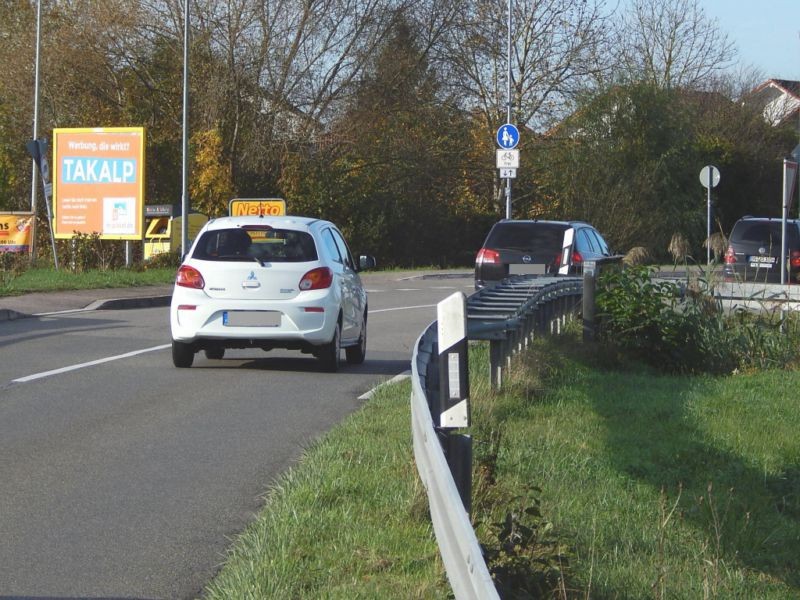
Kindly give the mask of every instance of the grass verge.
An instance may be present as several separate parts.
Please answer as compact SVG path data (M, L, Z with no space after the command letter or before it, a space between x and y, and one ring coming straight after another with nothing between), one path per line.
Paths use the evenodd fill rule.
M503 598L800 598L800 409L796 393L800 372L777 371L722 377L661 376L643 367L604 369L599 351L566 338L541 340L517 363L501 393L488 388L488 351L482 344L470 347L472 414L475 459L473 521ZM234 544L223 570L205 591L205 598L447 598L450 594L431 529L425 494L418 481L411 448L408 383L383 387L362 409L311 447L299 465L284 475L268 493L262 514Z
M606 359L597 350L568 339L550 339L536 343L501 394L481 394L485 401L472 403L481 439L500 438L486 464L493 464L493 476L504 489L520 491L535 485L535 508L547 518L548 534L558 540L563 576L551 594L556 597L609 598L800 598L800 402L796 393L800 372L772 371L725 377L660 375L639 366L608 370L598 365Z
M204 596L209 599L320 598L447 598L450 592L432 532L425 493L417 477L411 443L409 397L410 383L380 387L364 407L307 449L300 463L282 476L266 495L266 506L255 522L238 538L219 576L208 587Z
M31 268L7 277L0 277L0 296L11 296L34 292L45 292L66 290L132 287L169 284L174 282L176 270L174 267L141 270L123 269L93 270L77 273L64 269L58 271L48 268Z

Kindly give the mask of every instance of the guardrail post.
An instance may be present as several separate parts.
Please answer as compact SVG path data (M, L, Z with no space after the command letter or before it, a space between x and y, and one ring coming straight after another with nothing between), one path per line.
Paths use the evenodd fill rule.
M469 514L471 503L471 445L472 441L470 436L455 434L451 430L470 426L468 356L468 346L466 330L466 296L460 292L450 296L437 305L439 394L438 413L433 416L451 472L465 508Z
M594 341L596 332L595 329L595 311L596 263L587 261L584 266L582 307L583 313L583 340L587 342Z
M502 385L503 351L504 340L491 340L489 348L490 354L490 381L492 389L499 390Z

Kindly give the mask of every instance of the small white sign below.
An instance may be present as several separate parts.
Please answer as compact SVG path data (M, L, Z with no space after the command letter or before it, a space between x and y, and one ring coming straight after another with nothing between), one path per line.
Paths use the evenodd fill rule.
M510 168L504 168L500 170L500 179L511 179L516 178L516 169Z
M519 157L520 155L519 150L513 149L505 150L499 148L496 152L497 169L515 169L519 168Z

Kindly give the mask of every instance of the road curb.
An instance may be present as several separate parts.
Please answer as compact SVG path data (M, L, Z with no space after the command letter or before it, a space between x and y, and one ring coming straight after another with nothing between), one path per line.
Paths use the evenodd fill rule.
M30 316L10 309L0 309L0 321L7 321L14 320Z
M58 314L100 310L115 310L156 307L164 307L169 306L171 299L171 294L156 296L144 297L116 298L97 300L82 308L58 311L33 313L24 313L9 309L0 309L0 322Z

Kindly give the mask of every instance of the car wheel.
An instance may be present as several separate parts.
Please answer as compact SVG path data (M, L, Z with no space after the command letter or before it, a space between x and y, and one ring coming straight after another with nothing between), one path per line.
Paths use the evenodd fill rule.
M339 361L341 350L341 325L337 322L332 340L328 343L322 346L317 356L321 363L324 370L328 372L334 372L338 371L339 365Z
M216 360L222 359L225 353L225 349L220 347L211 348L205 349L204 353L207 359Z
M188 368L192 366L194 356L194 352L191 345L181 342L173 340L172 343L172 357L174 366L178 368Z
M346 360L348 364L361 364L364 362L366 354L367 332L367 318L365 313L360 336L357 345L345 348Z

